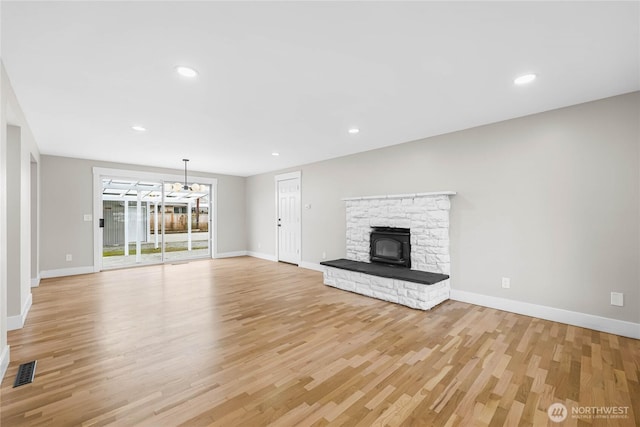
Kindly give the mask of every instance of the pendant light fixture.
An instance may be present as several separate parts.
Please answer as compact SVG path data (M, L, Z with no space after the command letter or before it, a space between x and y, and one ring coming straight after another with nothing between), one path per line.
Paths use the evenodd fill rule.
M166 190L176 192L183 191L188 192L192 191L197 192L204 191L204 186L200 186L199 184L195 183L190 186L188 185L187 176L187 164L189 161L189 159L181 159L184 163L184 184L180 183L166 184Z

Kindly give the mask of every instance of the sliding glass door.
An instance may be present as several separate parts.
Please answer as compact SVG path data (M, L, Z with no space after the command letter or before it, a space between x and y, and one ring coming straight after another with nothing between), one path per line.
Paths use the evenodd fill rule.
M163 212L164 220L164 260L173 261L205 257L211 256L209 223L210 185L197 185L198 191L180 189L175 192L176 185L166 183L165 203Z
M131 178L112 178L102 177L102 269L108 269L130 267L130 266L180 261L211 256L211 240L209 211L211 189L209 185L194 186L198 191L162 181L142 180Z

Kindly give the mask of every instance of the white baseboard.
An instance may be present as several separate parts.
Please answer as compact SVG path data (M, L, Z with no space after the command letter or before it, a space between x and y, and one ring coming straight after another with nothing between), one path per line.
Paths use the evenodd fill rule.
M3 379L9 364L10 360L10 346L6 345L0 352L0 382Z
M325 271L325 267L318 263L299 261L297 265L302 268L323 272ZM270 261L277 262L275 255L261 253L250 251L249 250L246 254L249 256L267 260Z
M636 339L640 339L640 324L631 322L597 316L589 314L577 312L534 304L458 290L452 289L449 297L454 300L515 313L524 315L586 328L628 337Z
M8 331L20 329L23 327L32 304L32 295L30 292L23 306L20 315L12 316L7 316L7 329Z
M77 275L94 273L95 271L93 266L86 267L77 267L60 269L52 270L44 270L40 272L40 278L51 278L69 276Z
M35 287L39 287L40 282L41 278L39 275L36 277L31 279L31 287L33 288Z
M224 258L239 257L248 255L247 251L235 251L233 252L217 253L215 256L216 259Z
M251 251L247 251L247 255L253 257L267 260L275 262L277 261L275 255L262 253Z
M318 263L308 262L302 261L297 265L302 268L318 271L324 273L326 269L326 267Z

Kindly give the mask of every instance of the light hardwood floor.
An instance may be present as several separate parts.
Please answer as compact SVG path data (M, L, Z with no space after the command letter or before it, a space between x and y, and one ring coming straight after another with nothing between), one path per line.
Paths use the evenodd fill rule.
M1 426L139 425L144 426L259 426L271 424L282 426L342 425L349 426L546 426L640 426L640 341L453 301L445 302L427 313L324 286L321 273L283 264L244 257L148 267L45 280L33 292L33 304L24 329L8 333L12 361L1 387ZM572 418L572 407L626 407L627 417L608 419L590 417ZM18 364L38 359L34 383L12 389ZM557 401L567 406L570 415L563 424L550 423L546 408Z

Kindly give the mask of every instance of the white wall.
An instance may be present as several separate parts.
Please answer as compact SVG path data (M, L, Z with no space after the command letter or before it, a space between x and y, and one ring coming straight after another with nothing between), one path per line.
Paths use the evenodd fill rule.
M6 171L7 163L6 159L7 149L6 101L5 96L5 72L4 67L0 61L0 381L5 373L10 359L9 348L7 341L7 238L6 234L7 230L7 213L6 204L7 198Z
M35 261L32 255L31 223L32 213L32 199L37 202L37 185L38 169L32 170L32 161L38 164L40 160L39 151L32 133L21 109L3 65L0 62L0 103L1 107L0 136L1 145L0 150L0 377L4 372L9 361L9 348L7 342L7 329L14 329L22 327L31 303L31 263ZM36 205L33 215L37 218L40 214ZM13 256L12 263L8 265L8 254ZM8 229L12 232L12 241L8 240ZM37 178L32 188L32 175ZM8 274L11 274L11 281L8 281ZM10 205L7 198L12 197ZM36 193L32 198L32 189ZM7 166L9 160L12 167Z
M7 179L8 185L6 190L7 204L7 245L8 249L7 256L7 313L9 319L21 315L21 296L22 292L21 281L21 257L22 253L21 236L21 205L22 183L20 155L21 151L21 132L19 127L10 125L7 128Z
M302 212L302 261L318 264L324 251L329 259L345 257L345 210L342 197L451 190L459 193L451 199L451 231L452 289L492 297L640 324L640 275L638 265L640 254L640 177L639 132L640 92L629 94L390 147L293 168L302 171L302 205L310 204L312 208ZM273 176L286 170L247 178L247 224L249 232L249 251L270 255L275 254ZM625 307L610 306L611 291L624 292ZM511 277L511 289L501 289L501 277ZM365 128L360 137L367 138Z
M7 245L9 249L7 255L7 302L8 330L18 329L22 327L31 304L31 264L38 261L32 257L32 252L38 249L33 247L34 242L31 234L33 218L37 221L37 214L32 213L32 203L37 210L37 199L32 193L32 174L36 180L33 184L37 184L37 168L32 172L31 160L33 156L27 140L27 133L23 134L22 126L8 125L7 130L7 226Z
M41 162L41 202L43 215L41 215L41 251L40 268L47 276L56 275L56 271L64 272L73 269L79 271L93 271L94 256L93 233L93 223L83 221L83 214L93 214L93 167L119 169L161 173L173 175L182 175L183 171L71 158L43 155ZM200 176L217 179L217 200L218 230L217 251L222 254L246 251L245 208L245 178L239 177L189 172L190 177ZM65 254L72 254L72 261L66 262Z

